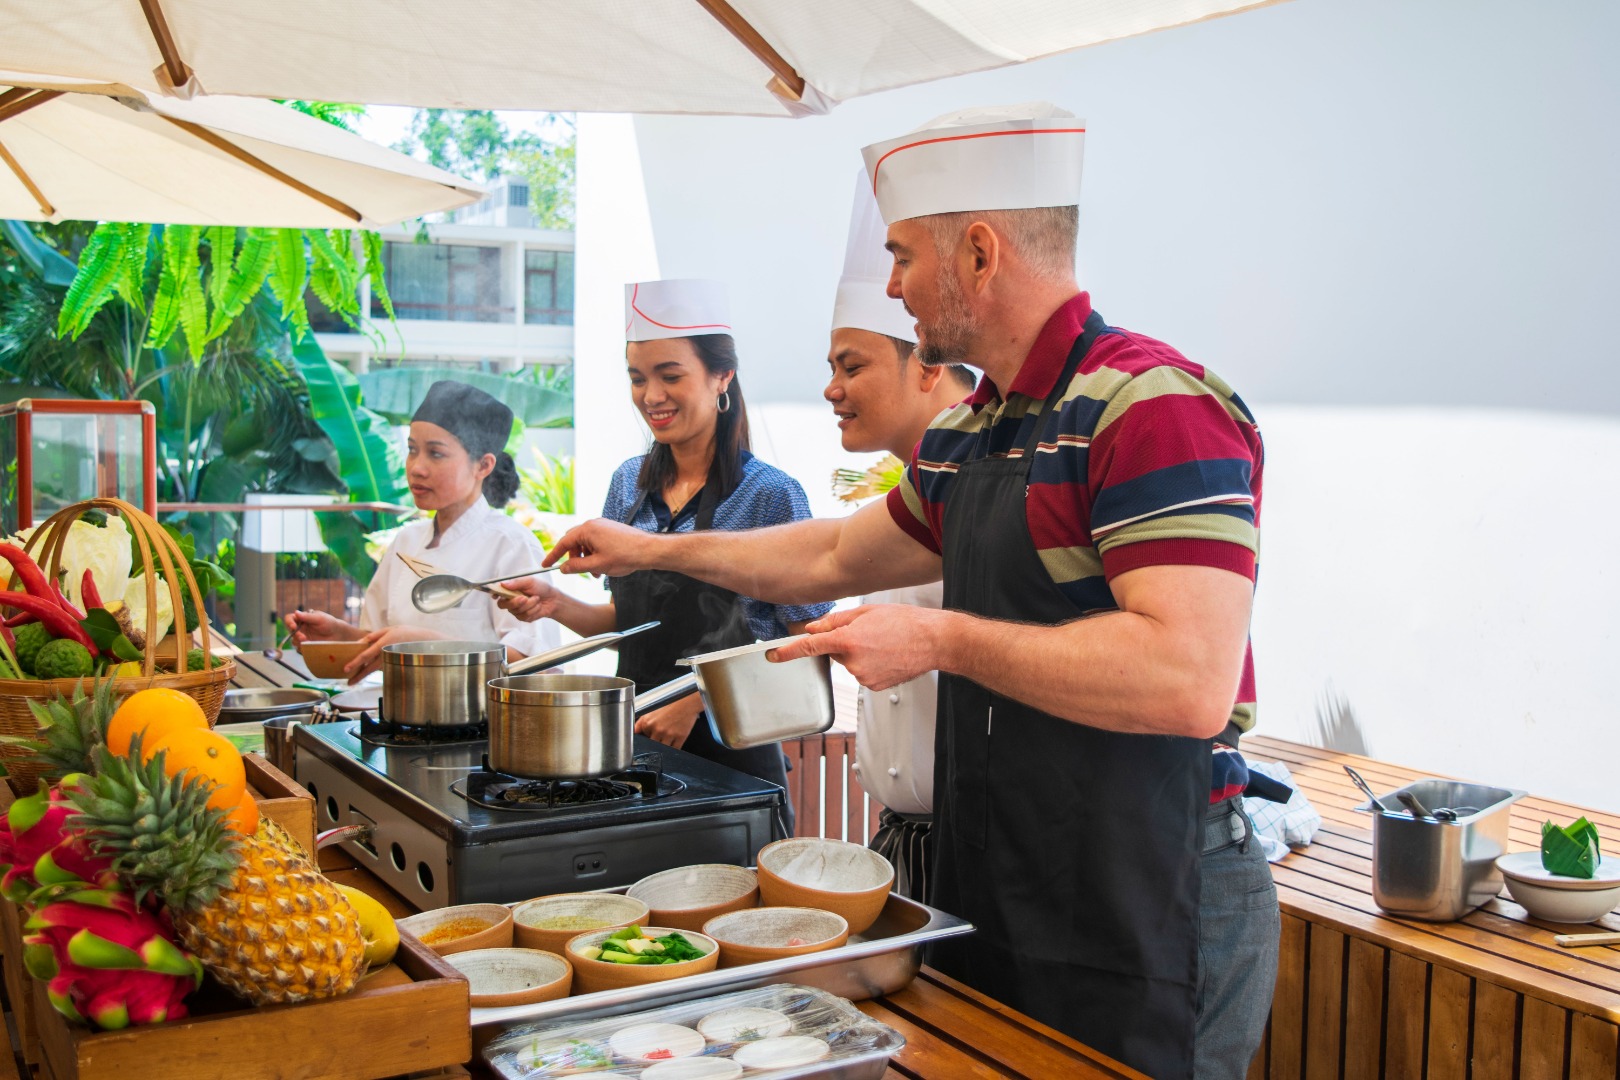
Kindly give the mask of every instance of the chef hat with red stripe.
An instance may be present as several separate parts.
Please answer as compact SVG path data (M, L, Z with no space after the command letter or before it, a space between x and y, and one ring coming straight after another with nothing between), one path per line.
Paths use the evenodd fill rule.
M626 341L633 342L731 333L728 288L724 282L702 279L667 279L625 285Z
M1086 122L1045 101L1015 105L972 108L937 117L908 135L867 146L863 151L867 176L886 224L933 214L1076 205L1079 199Z
M886 291L894 259L885 248L886 229L864 171L857 173L843 272L836 291L832 329L851 328L865 330L916 343L915 321L900 300L889 297Z

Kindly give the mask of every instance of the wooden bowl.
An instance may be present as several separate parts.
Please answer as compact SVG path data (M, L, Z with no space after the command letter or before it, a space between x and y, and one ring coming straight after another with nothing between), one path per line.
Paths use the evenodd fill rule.
M569 893L540 897L517 905L513 910L515 944L523 948L546 950L562 954L570 940L589 930L611 930L651 921L647 904L623 895L610 893ZM556 919L595 920L592 924L549 927L537 925L540 921Z
M756 907L759 895L757 875L750 869L728 864L698 864L669 870L643 878L628 889L625 895L645 902L650 910L649 920L657 924L685 930L701 931L707 921L726 913Z
M365 646L362 641L307 641L300 644L298 650L313 677L324 679L339 679L347 677L344 669Z
M513 944L513 925L512 910L501 904L467 904L431 910L397 921L399 929L410 933L435 952L442 956L473 950L507 948Z
M574 967L574 991L576 995L643 985L716 970L719 958L718 944L711 938L696 932L680 931L693 947L703 951L705 955L698 959L673 964L633 965L588 959L578 954L579 949L598 945L613 933L613 929L601 929L577 935L569 941L563 954ZM644 927L644 932L655 939L676 930L668 927Z
M757 863L762 903L766 906L819 908L842 916L847 921L850 934L861 934L875 922L883 909L895 878L893 867L884 857L861 845L822 838L791 838L768 844L758 852Z
M732 967L785 957L817 952L843 945L849 936L849 925L843 917L833 912L815 908L766 907L732 912L710 920L703 928L703 933L717 941L720 949L720 968ZM799 939L801 944L788 944Z
M556 953L518 948L490 948L459 952L445 961L467 976L469 984L469 1004L473 1007L500 1007L537 1003L567 996L572 986L573 969L566 959Z

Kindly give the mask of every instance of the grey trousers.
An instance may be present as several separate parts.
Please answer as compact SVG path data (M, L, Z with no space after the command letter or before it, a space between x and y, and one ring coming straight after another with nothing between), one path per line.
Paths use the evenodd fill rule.
M1238 798L1212 806L1206 818L1199 914L1199 973L1194 1058L1196 1080L1242 1080L1261 1043L1274 992L1280 944L1280 914L1271 872Z

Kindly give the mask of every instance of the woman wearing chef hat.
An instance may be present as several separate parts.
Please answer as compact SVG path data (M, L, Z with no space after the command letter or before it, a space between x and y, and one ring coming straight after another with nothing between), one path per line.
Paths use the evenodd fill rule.
M653 437L649 452L627 460L615 471L602 516L651 532L752 529L810 517L808 502L798 481L750 454L748 424L724 283L706 280L674 279L625 285L626 359L632 400ZM634 680L638 693L686 673L675 663L681 658L790 635L831 609L831 604L787 606L764 603L677 573L646 570L608 580L613 602L598 606L567 596L537 578L509 583L527 595L501 604L525 619L549 617L585 636L659 620L660 626L627 639L619 647L618 675ZM701 696L693 694L638 718L635 731L787 788L785 762L777 743L738 751L719 744L704 721ZM788 835L794 830L791 802L786 802Z
M488 593L474 592L448 611L424 615L411 602L411 589L419 579L398 556L413 556L473 581L486 580L538 567L544 553L533 533L499 510L517 493L518 479L513 459L505 450L514 423L511 409L472 385L438 380L430 388L412 418L407 448L407 477L416 507L434 516L408 524L394 535L364 595L359 628L324 612L289 612L285 622L298 641L364 639L367 647L345 668L355 680L379 666L382 647L395 642L433 638L502 642L513 660L557 646L561 637L554 622L527 624L497 607Z

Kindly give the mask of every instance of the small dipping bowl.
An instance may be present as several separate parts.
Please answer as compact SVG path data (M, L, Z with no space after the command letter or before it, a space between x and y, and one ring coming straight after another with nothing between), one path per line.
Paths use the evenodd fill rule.
M849 936L849 925L841 915L817 908L766 907L732 912L710 920L703 928L703 933L717 941L720 948L720 968L735 967L779 958L823 951L843 945Z
M642 1023L621 1029L610 1037L609 1044L615 1054L621 1057L640 1062L664 1061L689 1057L702 1051L706 1045L705 1038L691 1027L668 1023Z
M881 914L893 884L894 868L883 856L861 845L823 838L792 838L774 842L760 849L757 858L762 903L767 906L818 908L838 914L847 921L850 935L862 933L874 923Z
M700 931L708 921L723 914L753 907L758 903L759 892L757 876L751 869L728 864L698 864L655 873L638 881L626 891L626 896L643 901L650 910L649 921L678 929Z
M398 928L412 934L439 955L446 956L470 950L507 948L513 944L513 912L503 904L460 905L427 911L399 920Z
M734 1080L742 1075L743 1067L729 1058L713 1056L691 1058L679 1058L653 1063L639 1073L639 1080Z
M519 947L563 953L569 941L587 931L601 929L612 930L635 924L645 925L650 920L648 904L636 899L614 893L565 893L532 899L516 906L512 912L514 920L514 941ZM541 925L550 921L559 925Z
M562 956L550 952L518 948L489 948L460 952L446 958L446 962L464 974L469 981L469 1004L473 1007L502 1007L537 1003L565 997L570 992L573 976L573 968Z
M733 1060L748 1069L778 1069L807 1065L827 1056L830 1052L830 1045L821 1039L807 1036L787 1036L778 1038L770 1038L745 1044L733 1054Z
M611 928L579 934L569 941L563 954L575 970L574 993L581 994L648 984L716 970L719 958L718 944L712 939L694 931L678 930L694 948L704 953L700 958L672 964L623 964L587 958L579 954L580 949L599 945L615 931ZM656 938L675 932L677 928L657 927L642 927L647 937Z

